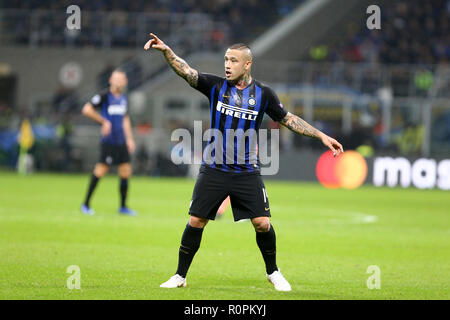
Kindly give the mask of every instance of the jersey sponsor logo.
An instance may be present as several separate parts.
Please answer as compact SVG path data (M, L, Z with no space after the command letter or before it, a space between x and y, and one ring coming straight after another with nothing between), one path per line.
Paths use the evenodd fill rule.
M113 104L108 107L108 114L111 115L123 115L126 113L127 107L126 105Z
M245 109L234 106L232 106L222 103L224 102L218 101L216 110L226 115L232 116L241 119L255 121L257 117L258 113L258 111Z

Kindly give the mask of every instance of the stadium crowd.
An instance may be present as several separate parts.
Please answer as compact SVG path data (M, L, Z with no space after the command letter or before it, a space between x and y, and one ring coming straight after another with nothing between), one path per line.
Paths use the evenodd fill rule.
M198 1L190 0L179 1L175 0L166 0L146 1L142 0L130 1L108 1L104 0L96 1L81 0L77 1L70 0L56 1L47 0L37 1L32 0L27 1L13 0L4 2L0 5L2 9L24 9L23 14L16 12L8 23L8 29L13 28L12 42L24 44L32 42L30 11L47 10L47 13L41 12L37 18L43 24L39 29L39 44L49 45L64 45L71 41L77 45L89 45L100 46L105 44L101 38L101 31L103 27L99 20L99 13L112 13L109 29L112 39L111 46L138 46L136 37L138 26L136 22L136 14L150 15L156 13L168 17L157 23L151 22L156 32L167 29L167 24L173 23L170 16L184 13L208 15L215 27L207 36L207 42L220 42L226 36L233 42L242 42L253 38L278 20L292 11L302 0L250 0L246 1L230 0L220 0L214 1L202 0ZM83 33L79 35L75 34L63 34L61 30L61 24L66 17L66 8L71 5L78 5L85 14L83 18ZM224 35L224 30L230 30L229 35ZM246 31L244 40L242 32L244 27ZM211 46L218 49L219 46Z
M369 30L365 24L348 24L346 28L346 40L329 49L328 60L335 61L358 62L379 62L389 64L447 64L450 60L450 0L432 0L426 1L414 0L410 1L404 0L386 1L381 11L381 30Z

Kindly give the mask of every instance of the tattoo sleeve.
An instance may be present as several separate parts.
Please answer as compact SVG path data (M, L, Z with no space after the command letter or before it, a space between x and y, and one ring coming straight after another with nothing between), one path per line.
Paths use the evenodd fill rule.
M307 136L315 138L320 138L320 131L309 124L305 121L299 117L289 112L288 113L280 122L282 124L289 129L294 132Z
M191 86L196 87L198 82L198 72L194 69L189 66L184 60L179 57L170 49L169 49L164 52L165 57L169 64L176 74L185 79Z

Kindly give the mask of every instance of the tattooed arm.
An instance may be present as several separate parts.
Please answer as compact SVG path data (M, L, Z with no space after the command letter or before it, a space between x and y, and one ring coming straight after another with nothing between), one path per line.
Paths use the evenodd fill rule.
M282 124L290 130L299 134L315 138L319 138L321 133L319 130L310 125L305 121L299 117L289 112L287 114L280 122Z
M179 57L168 47L164 52L164 55L169 64L176 74L183 78L193 87L197 87L198 77L198 72L194 69L189 66L184 60Z
M319 130L315 128L299 117L289 112L288 112L286 116L279 122L292 131L302 135L319 139L326 146L331 150L332 150L334 155L337 156L344 151L342 146L339 142L332 138L328 136Z
M151 33L152 38L145 44L144 49L148 50L151 48L157 49L163 53L168 63L175 72L178 75L186 80L192 87L196 87L198 82L198 72L194 69L189 66L184 60L179 57L173 52L169 46L168 46L155 35Z

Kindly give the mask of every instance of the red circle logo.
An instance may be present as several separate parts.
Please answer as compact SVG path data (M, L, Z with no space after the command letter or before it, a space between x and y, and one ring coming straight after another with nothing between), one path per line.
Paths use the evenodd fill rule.
M365 160L358 152L350 150L335 158L333 155L332 151L328 151L321 155L316 164L316 175L320 183L327 188L337 188L341 187L347 189L353 189L357 188L363 184L367 176L367 164Z

